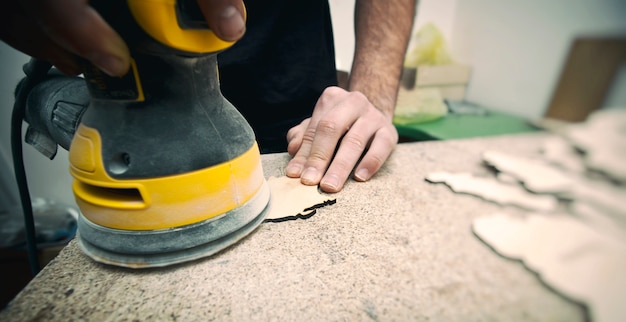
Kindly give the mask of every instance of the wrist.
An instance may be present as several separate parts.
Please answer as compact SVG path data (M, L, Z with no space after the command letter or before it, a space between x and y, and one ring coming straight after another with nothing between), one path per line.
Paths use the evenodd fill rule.
M397 88L381 88L381 86L377 86L371 87L372 83L367 83L360 86L359 82L354 82L351 80L348 87L348 91L354 91L359 92L366 96L370 103L383 114L388 121L392 123L393 116L395 109L397 94Z

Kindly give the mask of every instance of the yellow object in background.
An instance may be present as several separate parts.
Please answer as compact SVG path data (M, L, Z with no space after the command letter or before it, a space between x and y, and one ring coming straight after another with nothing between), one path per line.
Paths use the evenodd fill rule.
M427 88L408 90L400 87L400 90L393 119L394 124L402 125L422 123L436 120L446 115L449 110L443 99L440 91L436 88Z
M433 23L428 23L421 27L416 33L413 40L414 47L406 53L404 65L406 67L416 67L424 65L439 65L450 64L453 62L449 53L446 42L440 30Z
M433 23L426 23L414 35L405 59L393 122L398 125L405 125L429 122L445 117L448 113L446 100L457 101L464 101L466 88L470 75L470 66L461 65L454 62L449 52L446 41L440 30Z

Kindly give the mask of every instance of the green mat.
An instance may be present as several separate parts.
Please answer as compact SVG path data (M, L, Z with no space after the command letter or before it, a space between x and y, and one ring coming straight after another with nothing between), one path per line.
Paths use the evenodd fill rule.
M470 114L459 114L451 113L440 119L428 122L415 124L395 124L397 130L401 139L408 139L417 141L430 140L443 140L490 136L506 134L525 133L538 131L540 130L530 125L525 119L507 114L498 112L487 111L484 115Z

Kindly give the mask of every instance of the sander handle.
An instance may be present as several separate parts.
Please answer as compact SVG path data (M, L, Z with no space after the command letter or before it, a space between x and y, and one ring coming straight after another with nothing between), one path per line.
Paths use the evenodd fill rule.
M29 125L25 138L25 142L33 146L41 153L51 160L55 157L58 145L69 151L70 144L83 115L90 103L90 95L84 79L80 77L71 77L62 75L56 69L50 70L46 79L38 84L27 93L25 113L24 119ZM26 80L27 76L18 85L18 89Z

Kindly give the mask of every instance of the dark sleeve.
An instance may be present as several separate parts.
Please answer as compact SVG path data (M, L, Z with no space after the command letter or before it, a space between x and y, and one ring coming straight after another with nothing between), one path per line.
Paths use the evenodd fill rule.
M329 6L327 0L284 0L262 1L245 1L248 15L246 33L243 38L230 48L218 55L221 86L224 96L238 108L254 129L263 152L286 151L286 131L311 115L314 105L324 89L337 83L332 29Z

